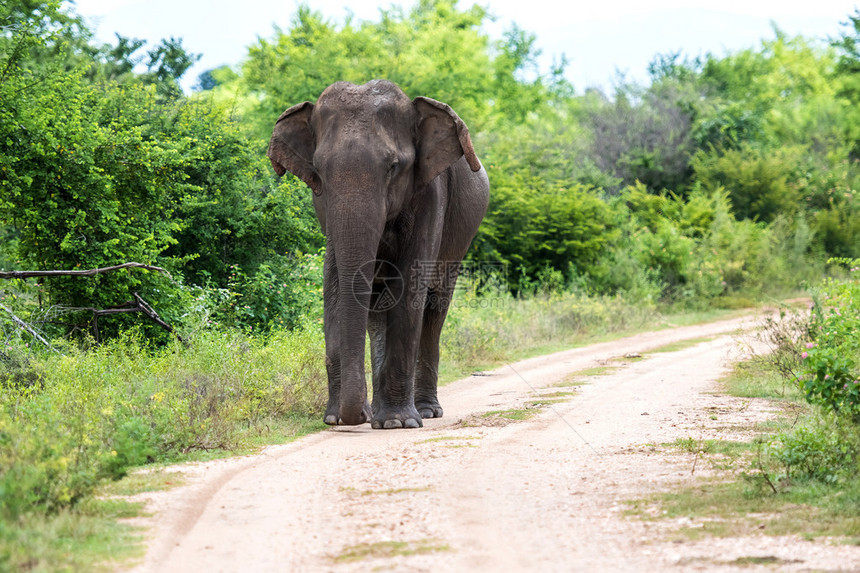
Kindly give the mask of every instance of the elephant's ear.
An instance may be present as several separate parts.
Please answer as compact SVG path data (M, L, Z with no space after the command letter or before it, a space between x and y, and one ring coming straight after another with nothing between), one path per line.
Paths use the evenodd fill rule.
M481 164L474 151L467 126L448 105L426 97L416 97L413 102L419 116L416 183L422 187L427 184L464 155L471 169L478 172L481 168Z
M307 184L315 194L319 195L321 191L321 182L319 176L313 166L313 156L315 147L313 129L311 125L311 116L315 106L310 102L304 102L287 109L278 119L274 128L267 154L276 173L280 176L289 171Z

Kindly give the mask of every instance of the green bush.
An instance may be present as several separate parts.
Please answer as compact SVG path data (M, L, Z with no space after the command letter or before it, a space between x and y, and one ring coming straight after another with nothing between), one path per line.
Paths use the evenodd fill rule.
M855 428L847 428L832 420L826 419L799 426L788 432L781 433L776 439L768 445L768 453L784 467L784 478L790 480L816 480L833 483L843 477L856 478L860 456L860 437Z
M202 331L186 346L179 344L156 350L135 335L126 335L85 352L70 347L66 356L33 354L30 359L39 375L32 383L24 384L11 372L0 373L0 516L12 517L28 511L45 512L72 505L90 493L100 480L121 477L132 466L171 458L188 451L237 447L249 433L275 418L303 413L319 415L324 404L326 383L323 336L317 323L292 331L275 331L266 337L251 337L236 331Z
M800 386L809 402L850 418L860 425L860 339L857 335L860 330L860 281L855 277L860 268L860 260L846 261L851 267L851 278L845 281L828 279L817 293L811 328L812 340L808 342L802 356L804 363L803 374L799 381Z
M796 288L809 276L810 261L807 255L812 234L803 219L790 226L781 217L770 226L748 220L739 221L733 216L727 192L720 188L710 192L696 185L685 199L670 193L655 195L639 184L627 188L611 203L620 237L611 247L609 256L604 256L592 270L590 285L598 292L637 292L646 298L655 296L667 302L706 303L722 296L734 296L740 293L757 294L766 292L776 294Z
M705 188L713 190L724 188L729 192L733 212L738 219L751 219L756 221L771 222L780 214L790 215L797 211L800 201L799 190L792 183L796 177L795 169L806 151L798 147L769 152L744 144L740 149L726 149L719 152L700 152L693 158L693 166L698 180Z
M237 265L232 267L228 287L231 294L214 314L213 319L223 325L232 326L259 332L264 332L272 328L294 328L309 320L317 320L322 318L323 251L318 254L271 257L268 263L261 264L251 276L245 274Z
M654 318L656 311L655 301L631 300L618 296L589 296L583 293L561 290L514 297L506 287L485 287L479 295L474 285L459 284L441 339L440 350L442 363L460 375L476 367L530 352L539 347L558 347L575 343L598 333L602 334L638 327Z
M570 185L532 177L523 171L511 174L491 167L490 174L492 189L488 214L480 228L470 255L472 259L481 262L505 264L511 274L507 278L511 288L516 289L521 282L515 273L524 273L530 279L535 279L539 273L550 267L564 274L567 282L575 275L588 276L619 234L612 224L612 211L596 190L576 184Z

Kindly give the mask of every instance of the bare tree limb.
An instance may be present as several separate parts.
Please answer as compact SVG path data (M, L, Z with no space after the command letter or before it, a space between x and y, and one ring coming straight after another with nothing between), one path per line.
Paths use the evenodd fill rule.
M89 307L70 308L67 310L90 312L94 315L92 325L95 341L99 340L98 322L100 317L114 314L142 312L151 320L184 342L171 326L162 320L155 310L136 292L133 293L134 300L126 303L105 309L100 309ZM100 268L84 270L11 271L0 271L0 279L23 279L35 277L72 276L96 276L100 274L128 268L138 268L163 273L169 275L167 271L160 267L133 262ZM54 350L46 340L36 333L34 329L17 317L5 306L0 305L0 309L6 311L13 319L17 325L25 330L45 345Z
M40 335L27 323L19 318L9 309L0 303L0 308L11 316L12 320L21 328L27 332L32 336L51 350L59 354L60 352L53 347L49 342Z
M70 276L94 276L104 273L118 270L126 268L137 268L169 274L166 270L160 267L142 264L135 262L129 262L120 265L86 270L57 270L35 271L0 271L0 279L21 279L35 277Z
M148 316L150 319L175 336L180 342L184 342L182 338L175 331L170 325L163 321L151 306L145 301L140 296L136 291L133 295L138 304L138 309Z
M89 312L93 314L93 332L96 342L100 339L98 327L98 322L100 317L124 313L134 313L141 312L154 322L175 336L180 342L184 342L181 336L177 334L175 330L161 318L155 310L135 291L133 294L135 300L104 309L99 309L92 307L67 307L66 310L80 312Z

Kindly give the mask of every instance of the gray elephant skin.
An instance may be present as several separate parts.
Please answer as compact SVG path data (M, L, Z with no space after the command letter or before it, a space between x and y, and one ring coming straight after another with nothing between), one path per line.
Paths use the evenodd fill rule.
M485 214L489 198L488 177L474 151L466 125L449 106L424 96L410 100L394 83L378 80L359 86L340 81L325 89L316 103L306 102L290 107L277 119L267 154L279 176L288 171L304 181L313 192L314 207L326 239L324 266L324 326L329 397L324 419L326 424L358 425L370 421L373 428L413 428L423 426L422 419L443 416L437 395L439 339L453 293L460 264ZM365 331L370 335L373 391L372 404L368 404L365 371Z

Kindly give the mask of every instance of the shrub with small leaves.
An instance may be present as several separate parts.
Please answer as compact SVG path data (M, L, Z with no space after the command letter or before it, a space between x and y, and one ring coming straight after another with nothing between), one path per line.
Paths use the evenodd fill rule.
M843 281L827 280L818 295L813 311L811 333L815 340L807 343L802 355L804 367L799 383L808 401L852 418L855 422L860 423L860 333L860 281L857 274L860 269L860 261L840 260L851 266L850 279Z

